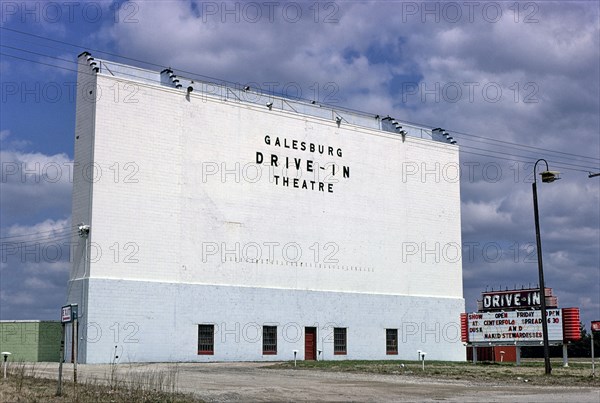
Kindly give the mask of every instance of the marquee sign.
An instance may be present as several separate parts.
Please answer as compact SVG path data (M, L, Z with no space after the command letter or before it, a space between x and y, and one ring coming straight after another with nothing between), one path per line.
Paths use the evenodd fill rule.
M527 289L506 291L486 292L482 293L482 300L478 302L480 311L514 310L519 309L536 308L540 308L540 293L538 288L533 289ZM557 301L556 297L552 295L552 288L545 288L546 307L557 307Z
M468 341L471 343L481 343L504 344L518 342L539 342L543 341L542 328L541 310L524 310L522 311L496 312L480 312L468 314ZM563 332L562 315L560 309L547 309L548 337L550 341L562 342L563 338Z

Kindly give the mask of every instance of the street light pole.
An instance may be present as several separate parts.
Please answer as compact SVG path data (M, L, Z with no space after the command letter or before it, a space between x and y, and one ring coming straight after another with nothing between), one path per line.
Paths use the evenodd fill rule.
M545 295L545 287L543 269L541 241L539 220L539 216L537 194L537 183L536 172L537 164L542 161L546 164L546 171L542 172L542 182L550 183L557 179L559 179L556 172L549 172L547 160L539 159L534 166L534 182L532 183L536 239L538 266L539 283L542 325L543 343L544 354L545 374L550 375L552 371L549 354L549 346L547 318Z

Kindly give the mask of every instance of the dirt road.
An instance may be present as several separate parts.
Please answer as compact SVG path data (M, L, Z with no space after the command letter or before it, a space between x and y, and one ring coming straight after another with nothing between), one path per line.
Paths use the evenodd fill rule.
M272 364L258 363L221 363L199 364L178 364L176 371L171 364L121 364L117 366L117 376L121 379L141 379L146 374L161 372L170 373L177 372L177 390L196 394L208 402L297 401L345 401L368 402L397 401L499 402L600 402L600 388L580 387L537 386L526 383L503 385L496 382L486 383L461 380L439 380L397 375L364 374L310 370L278 369L268 368ZM110 365L80 365L78 367L78 376L81 382L87 379L107 380L110 373ZM58 364L54 363L35 364L37 376L57 377ZM64 373L67 380L72 378L72 365L66 364Z

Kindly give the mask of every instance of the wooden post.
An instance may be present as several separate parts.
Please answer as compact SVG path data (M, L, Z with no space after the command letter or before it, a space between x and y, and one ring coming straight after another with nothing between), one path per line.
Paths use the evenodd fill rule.
M72 321L70 321L71 340L70 363L74 363L74 355L75 357L74 350L74 345L73 341L75 336L75 332Z
M78 350L78 320L76 316L75 317L72 323L72 324L74 331L74 336L72 341L74 348L74 356L73 379L75 384L77 384L77 372Z
M60 324L62 329L61 332L61 338L60 353L59 362L58 383L56 395L57 396L61 396L62 394L62 376L64 356L65 338L65 323Z
M595 363L594 344L594 337L593 339L594 330L592 329L590 333L591 345L591 349L592 367L592 376L595 377Z

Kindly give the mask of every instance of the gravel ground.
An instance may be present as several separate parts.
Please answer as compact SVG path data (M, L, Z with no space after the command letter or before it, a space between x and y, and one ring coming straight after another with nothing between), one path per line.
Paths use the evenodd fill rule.
M269 363L183 363L177 365L177 391L193 393L209 402L334 401L376 402L389 401L433 401L466 402L600 402L600 388L590 387L536 386L529 384L501 384L496 381L487 383L479 381L449 380L378 374L365 374L311 370L273 369ZM172 364L118 364L117 375L120 379L134 378L139 379L141 374L159 371L165 372L174 371ZM87 379L108 380L110 365L85 365L79 364L78 375L81 383ZM55 378L58 372L58 363L38 363L35 367L36 376ZM72 379L72 364L64 364L64 375L66 379Z

